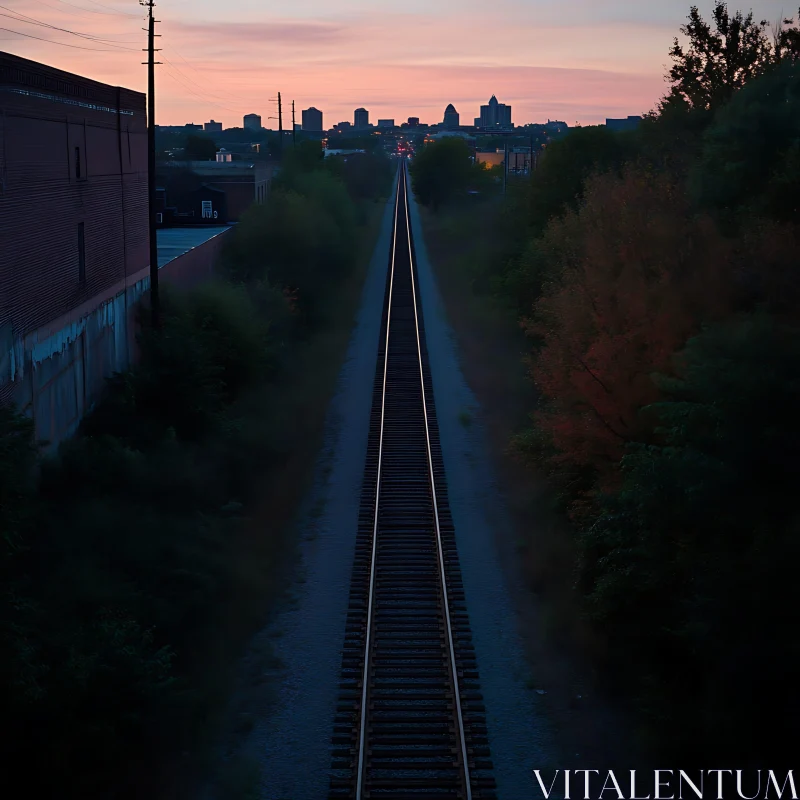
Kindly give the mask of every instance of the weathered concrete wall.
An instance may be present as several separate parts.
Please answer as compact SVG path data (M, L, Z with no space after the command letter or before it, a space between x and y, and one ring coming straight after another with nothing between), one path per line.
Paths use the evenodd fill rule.
M6 368L9 380L3 388L4 397L16 403L20 410L34 420L37 438L46 442L49 449L74 434L82 418L96 403L104 388L106 378L129 367L136 356L136 313L139 302L150 289L149 268L131 277L132 283L115 286L109 296L90 301L17 341L1 341L0 370ZM212 276L215 262L226 237L223 232L166 264L159 270L160 280L188 290Z

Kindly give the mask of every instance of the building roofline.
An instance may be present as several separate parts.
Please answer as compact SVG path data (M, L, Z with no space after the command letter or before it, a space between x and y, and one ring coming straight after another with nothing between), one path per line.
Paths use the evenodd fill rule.
M146 94L124 87L103 83L38 62L0 51L0 86L18 88L82 102L101 103L109 107L115 107L118 89L120 93L120 103L136 106L140 112L145 108Z

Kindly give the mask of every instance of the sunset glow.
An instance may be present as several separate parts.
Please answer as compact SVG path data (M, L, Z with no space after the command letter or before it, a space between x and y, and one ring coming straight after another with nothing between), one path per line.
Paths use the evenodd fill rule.
M440 122L445 105L452 102L467 125L492 94L512 106L515 125L552 119L589 124L650 110L663 93L669 45L688 12L688 0L610 0L606 2L539 0L499 0L490 4L467 0L414 0L410 2L351 0L334 3L298 0L281 8L252 0L230 0L223 4L202 0L165 0L156 6L161 63L157 75L157 122L164 125L221 120L226 127L241 126L244 113L261 113L265 127L278 127L267 118L278 113L271 100L280 90L289 110L294 99L298 110L313 105L323 111L325 127L352 118L355 107L367 107L372 122L383 116L401 121L414 114L427 123ZM145 91L143 10L132 0L7 0L0 7L0 47L9 52L108 83ZM777 20L786 3L764 0L755 7L756 16ZM701 12L708 14L711 3L701 2Z

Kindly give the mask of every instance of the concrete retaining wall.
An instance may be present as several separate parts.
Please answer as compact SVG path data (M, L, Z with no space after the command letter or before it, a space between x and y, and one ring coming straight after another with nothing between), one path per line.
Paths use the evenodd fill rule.
M139 302L150 289L149 268L117 286L104 298L91 301L18 340L6 343L9 347L3 349L2 360L10 379L2 388L3 399L13 401L23 413L34 419L37 439L44 441L46 449L52 449L75 433L81 420L101 396L107 378L128 368L136 357L136 315ZM213 276L215 263L226 238L223 232L162 266L159 272L161 281L188 290Z

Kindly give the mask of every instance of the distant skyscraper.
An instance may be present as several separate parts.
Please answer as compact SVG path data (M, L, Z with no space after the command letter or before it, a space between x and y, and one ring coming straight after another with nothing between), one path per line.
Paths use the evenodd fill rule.
M363 108L359 108L355 110L354 117L354 127L361 130L369 128L369 112Z
M490 99L488 105L481 105L480 127L485 128L508 128L512 127L511 118L511 106L499 103L494 95Z
M243 127L246 129L257 130L261 130L262 126L262 117L257 114L249 114L244 116L243 121Z
M418 117L409 117L407 121L408 125L412 127L418 127L420 123L420 121Z
M302 128L304 131L323 132L323 116L322 112L314 107L302 111Z
M224 129L221 122L217 122L212 119L208 122L203 124L203 128L205 132L220 132Z
M443 125L445 129L452 130L458 128L460 119L458 113L452 103L446 107L444 114Z

